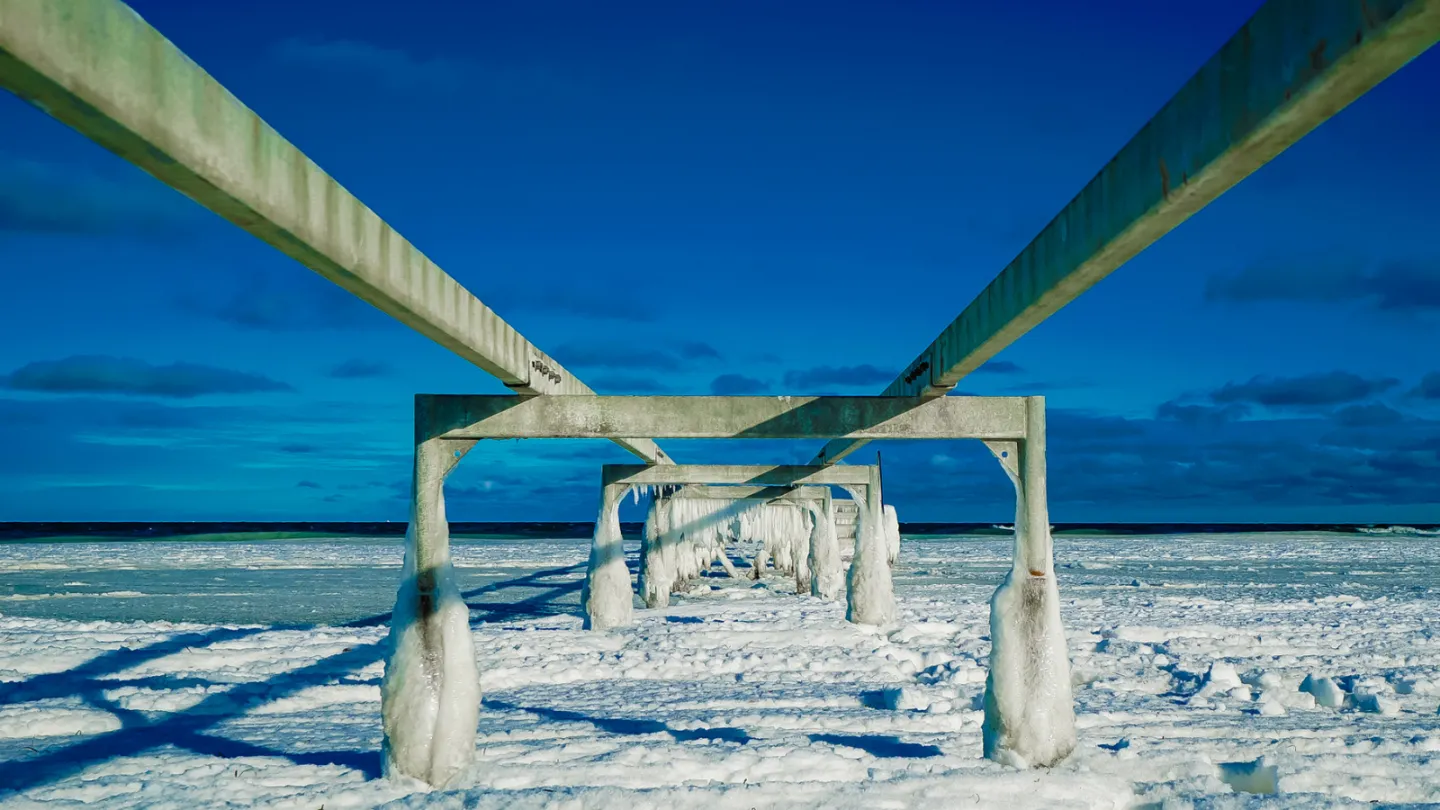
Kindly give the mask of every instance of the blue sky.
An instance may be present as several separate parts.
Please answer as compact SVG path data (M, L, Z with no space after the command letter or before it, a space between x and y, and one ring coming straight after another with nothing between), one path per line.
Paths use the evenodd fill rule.
M1256 1L949 3L320 2L135 0L136 10L475 294L602 393L877 393L983 287L1256 8ZM1440 251L1432 239L1439 214L1440 52L1427 53L1014 345L959 388L982 394L1043 393L1049 397L1052 518L1058 521L1440 521ZM495 380L402 327L18 99L0 95L0 260L9 289L0 304L0 520L404 519L413 392L502 392ZM630 458L606 442L501 442L477 449L451 479L453 519L591 519L597 502L596 464ZM1014 503L1001 471L976 443L905 442L884 445L887 493L905 520L1009 520ZM666 443L680 461L804 462L819 443Z

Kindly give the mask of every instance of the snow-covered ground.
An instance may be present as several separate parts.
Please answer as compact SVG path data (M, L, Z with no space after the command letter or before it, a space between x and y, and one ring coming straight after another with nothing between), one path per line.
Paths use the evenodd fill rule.
M1057 568L1075 678L1080 745L1073 757L1049 771L1018 771L981 759L980 708L988 649L986 600L1010 563L1008 541L998 538L907 538L895 574L902 623L885 631L846 624L843 603L794 596L788 577L754 583L718 577L661 611L637 610L634 627L602 633L582 632L576 611L588 543L575 541L461 541L455 546L461 586L470 602L484 694L475 764L452 790L434 792L378 779L384 623L401 561L398 541L0 544L0 807L366 807L587 808L933 807L1334 806L1440 801L1440 539L1330 534L1057 538ZM1237 793L1232 785L1255 790L1278 787L1278 796Z

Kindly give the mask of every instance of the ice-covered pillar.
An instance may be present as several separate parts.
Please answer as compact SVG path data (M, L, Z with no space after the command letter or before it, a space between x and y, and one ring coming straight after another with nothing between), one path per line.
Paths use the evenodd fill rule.
M625 484L607 484L603 487L600 511L597 520L586 578L581 597L585 616L584 629L604 630L629 624L633 617L633 602L630 574L626 565L618 511L619 503L628 488Z
M1027 397L1026 439L1019 442L987 442L1014 483L1017 501L1013 566L991 599L990 626L992 647L984 700L983 743L985 757L1020 767L1049 766L1066 757L1076 745L1075 722L1068 655L1060 613L1046 495L1045 420L1044 397Z
M674 560L676 553L674 546L675 540L670 531L671 500L655 495L648 511L642 539L640 569L637 580L638 588L647 608L667 608L675 579Z
M410 522L407 532L405 558L388 640L389 652L381 687L383 735L382 752L383 771L388 776L403 774L440 788L468 764L473 754L480 701L479 679L466 605L455 581L450 558L448 526L443 495L443 481L473 443L446 442L430 438L416 443Z
M887 559L883 525L883 504L878 467L870 467L869 480L863 501L856 497L858 506L856 543L847 581L847 620L859 624L884 625L893 623L896 613L891 572ZM850 490L853 498L858 494L854 490Z
M814 516L809 543L808 556L808 566L810 574L810 594L830 601L837 597L843 581L841 560L835 525L835 512L832 500L827 497L823 502L812 502L808 504Z

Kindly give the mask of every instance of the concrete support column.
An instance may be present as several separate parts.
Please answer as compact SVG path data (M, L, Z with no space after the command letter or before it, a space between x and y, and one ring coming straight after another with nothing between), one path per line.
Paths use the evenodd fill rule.
M883 525L883 505L879 469L872 466L869 470L869 482L862 499L856 491L850 490L859 507L854 554L847 579L847 620L859 624L884 625L892 623L896 617L891 571L888 563Z
M469 763L473 755L480 699L478 673L466 605L456 584L450 559L449 534L443 494L443 481L473 444L429 439L416 444L410 522L407 532L405 560L389 634L390 653L382 680L383 766L387 775L404 774L437 787L444 785Z
M626 565L618 509L619 503L630 487L623 484L608 484L603 487L601 503L588 565L586 582L582 591L582 606L585 612L585 629L603 630L629 624L633 618L633 595L629 571Z
M1026 436L1021 442L987 442L1014 483L1017 500L1013 567L991 599L990 625L992 644L984 702L983 742L985 757L1020 767L1049 766L1063 759L1075 748L1075 722L1068 655L1060 613L1046 495L1045 430L1044 397L1028 397Z

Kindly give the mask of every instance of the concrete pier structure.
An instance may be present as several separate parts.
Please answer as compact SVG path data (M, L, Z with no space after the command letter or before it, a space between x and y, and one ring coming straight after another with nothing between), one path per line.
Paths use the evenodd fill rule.
M442 786L472 754L478 686L471 690L463 606L451 591L442 481L472 441L484 438L596 437L616 441L650 465L671 463L652 438L831 438L800 478L777 466L730 484L868 486L868 480L826 480L828 467L870 440L888 438L974 438L987 441L1015 483L1017 506L1014 565L992 601L993 654L986 694L985 754L1021 765L1045 765L1064 757L1073 745L1073 708L1059 665L1063 658L1045 492L1043 399L947 397L961 379L1440 39L1440 0L1269 0L1179 91L877 398L599 397L439 268L119 0L0 0L0 85L357 296L488 372L522 397L423 399L435 418L417 418L412 519L392 632L395 649L382 687L386 769ZM630 483L655 483L650 467L603 485L586 595L587 612L612 627L629 608L614 600L623 567L616 507ZM866 527L881 505L867 493L858 521L855 567L875 571ZM850 612L883 621L888 613L853 604Z
M679 583L674 575L674 549L700 537L703 543L716 542L724 530L748 512L774 504L792 505L805 511L811 524L805 538L804 560L791 560L798 591L833 599L841 568L834 537L832 494L827 484L845 484L867 491L873 478L871 468L848 465L816 468L721 465L603 465L602 486L678 487L672 492L658 492L645 528L638 585L647 608L668 606L670 590ZM689 516L688 522L674 522L668 501L714 502L717 507L681 510ZM763 544L751 570L757 577L767 564ZM732 576L737 575L720 547L718 559Z
M816 438L835 437L976 439L1022 443L1037 423L1043 428L1043 397L946 397L920 403L909 399L853 397L562 396L524 397L496 395L416 395L417 441L472 441L495 438L615 438L638 434L658 438ZM619 555L618 501L634 485L733 485L766 486L830 485L846 487L860 506L854 554L847 582L847 618L858 623L884 625L895 620L896 612L887 547L878 467L839 465L772 467L685 465L606 465L602 470L602 505L588 570L585 597L588 626L599 629L628 623L634 607L622 599L619 583L624 557ZM1043 486L1030 498L1043 504Z

